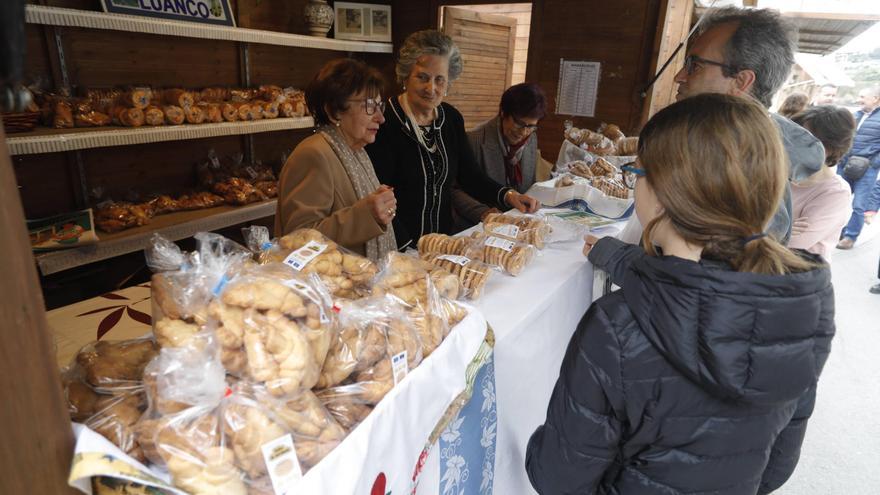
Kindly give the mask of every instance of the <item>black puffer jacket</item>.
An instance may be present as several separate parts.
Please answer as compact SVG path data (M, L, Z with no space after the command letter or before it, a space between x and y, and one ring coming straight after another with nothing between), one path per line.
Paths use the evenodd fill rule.
M789 276L770 276L735 272L723 265L706 262L697 263L672 257L649 257L633 245L619 252L627 267L621 290L597 300L583 317L569 345L548 409L546 423L535 431L528 445L526 465L531 484L542 494L742 494L769 493L783 484L794 470L815 398L816 383L829 352L835 327L833 291L827 266Z

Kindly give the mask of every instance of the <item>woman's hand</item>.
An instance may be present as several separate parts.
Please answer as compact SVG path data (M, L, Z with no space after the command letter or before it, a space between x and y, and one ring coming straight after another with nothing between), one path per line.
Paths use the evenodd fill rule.
M519 193L511 188L505 195L505 200L508 205L524 213L532 213L538 210L540 204L537 199L524 194Z
M800 217L793 222L791 235L798 235L802 234L808 230L810 226L809 222L807 221L806 217Z
M377 222L381 225L386 226L391 223L396 214L396 199L393 192L393 188L386 185L382 185L366 198L372 213Z
M584 256L588 256L590 252L599 239L595 236L590 234L584 235L584 243L583 252Z

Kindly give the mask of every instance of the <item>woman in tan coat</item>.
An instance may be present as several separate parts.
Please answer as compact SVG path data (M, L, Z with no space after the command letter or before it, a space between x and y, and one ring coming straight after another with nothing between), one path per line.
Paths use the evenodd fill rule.
M352 58L329 61L320 71L305 91L306 102L316 122L317 132L300 143L287 160L280 175L278 207L275 224L276 235L280 236L300 228L314 228L344 247L375 260L396 249L391 221L396 214L396 201L392 188L379 184L364 146L374 141L379 127L383 122L382 78L378 71Z

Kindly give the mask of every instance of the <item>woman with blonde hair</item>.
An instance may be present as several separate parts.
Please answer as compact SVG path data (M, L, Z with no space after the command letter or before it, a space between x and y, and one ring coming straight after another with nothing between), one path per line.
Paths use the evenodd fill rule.
M679 101L656 114L642 130L637 163L627 167L625 181L635 189L636 212L644 228L644 250L637 246L620 247L614 279L623 289L598 299L584 315L569 345L544 423L530 438L525 464L532 484L539 493L605 493L626 494L711 493L742 494L769 493L783 484L793 472L815 399L816 383L829 352L834 329L833 293L828 266L816 255L788 250L764 232L780 201L787 178L785 157L779 132L764 108L752 101L722 94L702 94ZM621 241L608 237L598 243Z

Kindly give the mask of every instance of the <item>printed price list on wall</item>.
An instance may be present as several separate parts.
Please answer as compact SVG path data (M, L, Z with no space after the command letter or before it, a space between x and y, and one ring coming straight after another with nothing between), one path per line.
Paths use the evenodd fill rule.
M595 107L600 71L600 62L568 61L560 58L560 72L558 90L556 102L556 114L561 115L595 117Z

